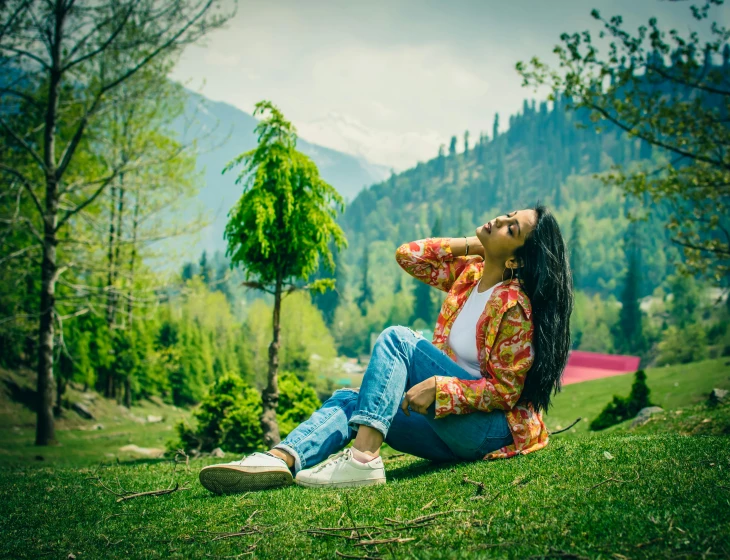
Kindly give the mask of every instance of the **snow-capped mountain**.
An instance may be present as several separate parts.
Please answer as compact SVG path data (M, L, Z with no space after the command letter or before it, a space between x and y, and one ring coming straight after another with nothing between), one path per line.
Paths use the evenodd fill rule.
M437 155L439 145L443 143L443 139L435 130L424 133L397 133L371 128L350 116L331 112L323 116L306 122L295 123L299 136L311 142L347 153L396 171L401 171L412 167L419 161L427 161Z

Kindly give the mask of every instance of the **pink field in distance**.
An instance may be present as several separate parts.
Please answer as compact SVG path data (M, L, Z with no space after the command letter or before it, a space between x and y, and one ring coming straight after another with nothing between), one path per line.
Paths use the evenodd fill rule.
M563 374L562 384L567 385L584 381L636 372L639 367L640 358L635 356L619 355L612 355L574 350L570 352L568 363Z

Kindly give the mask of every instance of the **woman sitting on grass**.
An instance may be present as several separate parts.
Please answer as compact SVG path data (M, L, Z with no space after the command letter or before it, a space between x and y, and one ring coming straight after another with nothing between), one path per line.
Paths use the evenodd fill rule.
M550 404L551 393L559 391L569 349L569 320L573 303L571 275L559 226L548 210L539 205L534 208L511 212L478 227L473 238L430 238L405 244L397 249L396 261L410 275L448 294L441 309L431 343L407 327L388 326L377 339L360 388L338 390L313 415L267 453L254 453L239 461L205 467L199 474L203 486L219 494L283 486L295 482L307 487L334 488L383 484L387 480L379 451L383 441L399 451L435 461L463 461L504 458L539 450L548 444L548 433L541 417ZM353 447L344 448L354 438Z

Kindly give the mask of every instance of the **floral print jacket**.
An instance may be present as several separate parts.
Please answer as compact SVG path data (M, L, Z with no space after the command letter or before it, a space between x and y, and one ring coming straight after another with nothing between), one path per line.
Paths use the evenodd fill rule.
M517 404L534 357L532 342L533 332L531 304L519 281L515 279L496 286L477 324L477 350L480 362L482 379L469 380L440 376L436 376L436 419L452 414L466 414L477 411L504 410L515 443L485 455L484 459L508 458L518 454L525 454L545 447L548 443L548 433L540 413L535 411L531 403ZM396 259L399 265L412 276L447 293L434 329L433 344L456 361L456 356L448 344L449 333L458 314L483 275L483 260L480 256L453 257L449 238L428 238L404 244L396 250Z

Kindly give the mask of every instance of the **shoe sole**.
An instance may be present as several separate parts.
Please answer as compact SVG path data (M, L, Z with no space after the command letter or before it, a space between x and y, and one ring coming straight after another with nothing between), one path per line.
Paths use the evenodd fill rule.
M208 466L204 468L199 475L200 483L207 489L217 494L229 494L283 487L293 484L292 473L280 471L253 472L227 467Z
M378 478L376 479L372 479L356 481L350 481L330 483L316 483L304 481L296 479L295 483L303 487L312 488L331 488L335 489L340 488L344 488L368 486L381 485L386 484L386 478Z

